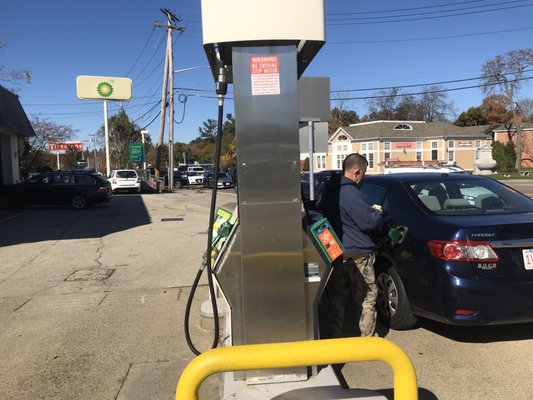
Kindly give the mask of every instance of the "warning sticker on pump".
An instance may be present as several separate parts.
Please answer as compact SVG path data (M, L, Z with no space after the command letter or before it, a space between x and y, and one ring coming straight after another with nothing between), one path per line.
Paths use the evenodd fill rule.
M280 94L279 60L279 56L251 56L250 59L251 84L252 88L252 95L276 95Z

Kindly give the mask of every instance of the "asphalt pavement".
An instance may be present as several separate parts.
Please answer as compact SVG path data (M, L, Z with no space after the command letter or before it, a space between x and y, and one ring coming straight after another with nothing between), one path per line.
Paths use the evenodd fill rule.
M182 189L174 193L117 195L111 202L82 211L61 207L0 210L0 399L159 400L173 399L175 387L182 370L194 356L185 342L183 319L186 302L206 245L210 197L208 190ZM530 382L533 369L533 324L474 328L445 326L423 320L418 328L408 331L390 331L380 325L380 335L396 343L406 351L417 370L420 400L484 399L529 400L531 396ZM376 362L347 364L343 370L350 387L377 390L392 400L393 374L386 365ZM213 339L212 332L201 328L199 309L208 296L205 275L193 301L190 329L195 345L202 350L208 349ZM204 400L219 400L220 379L215 375L202 385L199 399ZM236 203L236 194L230 190L219 192L219 204L231 209Z

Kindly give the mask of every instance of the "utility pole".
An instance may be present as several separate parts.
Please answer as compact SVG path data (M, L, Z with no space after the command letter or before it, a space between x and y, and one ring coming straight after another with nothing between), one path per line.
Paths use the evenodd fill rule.
M156 149L155 174L159 177L161 158L161 147L164 141L164 129L166 112L167 92L169 92L169 161L168 176L169 190L173 191L173 177L174 159L173 155L174 133L174 82L173 59L173 55L172 34L174 30L185 31L184 27L174 25L180 21L169 9L160 9L167 16L167 24L156 23L155 27L167 29L167 43L162 91L162 96L160 122L159 140ZM170 75L170 83L169 80L169 73Z

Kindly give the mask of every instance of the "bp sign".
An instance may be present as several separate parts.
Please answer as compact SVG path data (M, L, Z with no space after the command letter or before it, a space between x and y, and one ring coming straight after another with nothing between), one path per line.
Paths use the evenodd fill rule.
M120 100L129 101L132 97L132 81L128 78L89 76L79 76L76 78L77 94L78 98L85 100L92 100L96 99L105 100Z
M136 164L144 161L144 151L143 144L141 143L133 143L129 145L129 157L131 162Z

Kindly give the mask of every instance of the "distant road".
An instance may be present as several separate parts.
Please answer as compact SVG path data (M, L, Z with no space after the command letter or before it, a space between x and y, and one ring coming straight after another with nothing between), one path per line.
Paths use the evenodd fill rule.
M503 183L523 193L532 198L533 198L533 179L531 180L506 180L500 181Z

